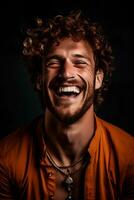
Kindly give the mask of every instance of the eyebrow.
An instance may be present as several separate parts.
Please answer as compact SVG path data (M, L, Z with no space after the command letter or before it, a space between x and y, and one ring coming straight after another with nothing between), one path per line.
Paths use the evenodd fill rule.
M73 57L79 58L83 58L90 61L91 63L91 58L89 56L85 55L77 54L73 54Z

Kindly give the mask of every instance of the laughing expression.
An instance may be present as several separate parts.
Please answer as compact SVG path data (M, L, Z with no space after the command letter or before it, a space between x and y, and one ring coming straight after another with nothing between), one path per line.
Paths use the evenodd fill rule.
M82 117L84 113L88 110L93 103L94 92L95 78L95 66L94 57L92 49L87 41L81 40L77 42L74 41L70 38L63 38L58 45L54 44L48 54L44 62L44 85L45 91L46 105L50 112L57 117L60 121L68 123L72 123Z

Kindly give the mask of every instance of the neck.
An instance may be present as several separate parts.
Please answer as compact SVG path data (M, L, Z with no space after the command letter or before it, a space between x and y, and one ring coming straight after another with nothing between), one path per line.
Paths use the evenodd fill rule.
M73 162L80 159L84 155L87 150L90 141L94 133L94 117L93 106L91 106L89 110L83 115L84 116L74 123L69 125L64 124L56 119L49 110L46 109L45 116L45 126L46 136L45 134L46 140L45 138L46 145L48 149L51 153L55 159L56 163L60 166L62 162L65 165L69 165Z

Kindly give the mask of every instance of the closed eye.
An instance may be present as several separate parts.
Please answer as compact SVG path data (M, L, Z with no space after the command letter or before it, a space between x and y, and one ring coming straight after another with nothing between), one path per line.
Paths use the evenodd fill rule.
M73 62L76 64L88 64L84 61L82 60L78 60Z
M61 66L61 62L58 60L51 60L46 63L46 67L51 68L56 68Z
M88 63L86 61L82 60L77 60L73 62L76 67L84 67L88 65Z

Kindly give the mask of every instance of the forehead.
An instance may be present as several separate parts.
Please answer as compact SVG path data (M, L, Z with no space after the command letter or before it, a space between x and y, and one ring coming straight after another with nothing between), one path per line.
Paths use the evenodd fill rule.
M93 55L93 51L91 47L87 41L85 40L75 41L71 39L73 38L63 38L65 39L61 39L58 44L53 44L49 51L48 55L58 54L62 54L63 56L67 54L71 54L76 53L74 54L79 54L87 56L89 56Z

